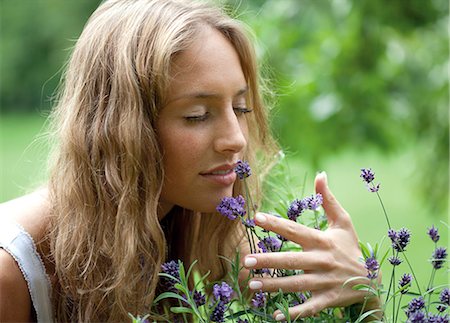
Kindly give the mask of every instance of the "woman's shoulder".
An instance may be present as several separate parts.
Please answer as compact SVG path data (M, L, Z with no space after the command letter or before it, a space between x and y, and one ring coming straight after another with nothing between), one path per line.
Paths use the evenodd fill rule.
M40 188L34 192L0 204L0 227L7 223L16 223L22 227L33 239L37 243L45 239L45 235L48 231L48 227L50 218L50 211L47 188Z
M46 241L45 235L48 230L50 211L49 213L48 194L46 189L41 189L32 193L1 204L0 205L0 235L0 241L7 250L0 249L0 266L2 269L0 275L0 321L30 321L32 304L29 287L24 275L27 275L27 267L20 256L30 256L22 246L16 245L16 253L10 249L12 241L18 232L30 236L33 242L27 244L30 246L35 243L36 249L40 251L43 249L41 245ZM33 275L35 270L32 267Z

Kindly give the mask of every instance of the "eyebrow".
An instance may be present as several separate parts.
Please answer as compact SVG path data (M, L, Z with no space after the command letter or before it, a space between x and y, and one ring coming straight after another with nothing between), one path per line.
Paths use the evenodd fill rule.
M172 100L171 101L171 102L176 101L182 99L190 98L195 99L222 99L223 97L222 95L215 93L211 93L205 92L199 91L201 92L196 92L184 94ZM246 84L246 86L237 91L233 97L243 96L242 95L248 92L248 87Z

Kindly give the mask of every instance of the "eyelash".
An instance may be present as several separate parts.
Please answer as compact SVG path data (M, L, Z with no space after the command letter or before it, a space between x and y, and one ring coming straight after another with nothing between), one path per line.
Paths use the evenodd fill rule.
M189 116L185 117L186 121L191 122L189 123L202 122L207 120L209 116L209 112L204 113L206 114L195 116ZM235 113L238 117L243 115L244 114L252 112L253 110L246 107L235 107L237 108L233 108L233 109Z

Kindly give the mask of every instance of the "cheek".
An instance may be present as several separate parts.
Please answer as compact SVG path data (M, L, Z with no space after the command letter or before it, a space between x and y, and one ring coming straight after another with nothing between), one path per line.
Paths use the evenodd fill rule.
M207 147L206 140L207 136L200 135L197 133L193 133L189 131L183 131L175 130L161 136L161 141L163 153L164 167L167 175L170 176L171 173L179 173L188 168L189 167L196 167L201 157L205 155L205 147Z

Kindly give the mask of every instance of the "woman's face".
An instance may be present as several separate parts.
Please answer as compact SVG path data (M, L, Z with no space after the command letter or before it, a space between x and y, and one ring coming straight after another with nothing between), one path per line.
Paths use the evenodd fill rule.
M162 148L165 175L160 202L161 217L165 215L174 204L184 208L204 212L212 212L223 196L231 196L236 178L233 168L238 159L242 158L247 144L248 130L245 114L251 111L246 107L247 86L237 53L229 41L219 31L206 26L189 48L178 55L174 60L171 67L171 80L166 98L167 102L160 112L157 124L157 131Z

